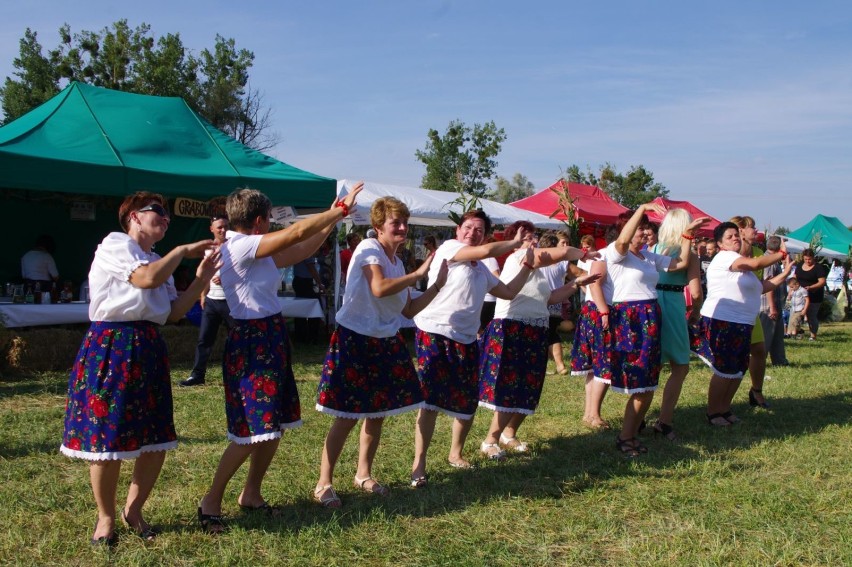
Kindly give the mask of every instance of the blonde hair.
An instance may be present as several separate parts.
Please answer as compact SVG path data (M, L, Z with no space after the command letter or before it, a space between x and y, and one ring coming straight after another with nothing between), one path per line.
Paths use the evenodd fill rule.
M749 216L734 216L728 221L734 224L739 228L755 228L756 226L755 220Z
M682 237L687 227L693 220L689 212L681 208L673 208L667 212L659 228L658 235L658 250L661 250L661 254L667 255L674 251L680 249Z

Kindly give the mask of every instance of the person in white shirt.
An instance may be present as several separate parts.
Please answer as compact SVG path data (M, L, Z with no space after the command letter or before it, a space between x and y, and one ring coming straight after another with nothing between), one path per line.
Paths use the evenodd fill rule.
M55 250L55 241L50 235L42 234L36 240L34 247L23 255L21 259L21 265L22 277L25 284L41 284L41 291L50 291L52 284L59 281L59 273L54 259L52 255Z
M707 270L707 297L701 309L701 319L691 339L692 349L713 371L708 394L707 418L710 425L724 427L740 421L731 411L731 402L749 365L752 329L760 308L760 296L781 284L790 272L792 266L783 243L779 251L756 257L746 257L741 254L742 241L739 227L731 222L723 222L714 229L714 238L720 251L713 259ZM753 273L781 260L785 260L784 270L779 275L767 280L761 280Z
M438 411L454 418L451 446L448 458L449 465L458 468L471 468L471 464L463 455L464 446L477 407L479 347L477 339L483 302L486 292L505 298L514 297L526 281L527 269L521 270L515 279L506 284L497 279L482 260L489 257L500 256L520 246L522 233L513 239L483 244L492 224L488 217L481 209L464 213L456 230L456 238L445 241L437 250L429 275L429 286L437 278L436 263L446 260L449 268L447 282L435 300L414 318L418 376L425 393L425 406L419 411L415 431L415 453L412 468L412 479L425 478L427 453L432 439Z
M532 224L527 221L518 221L507 227L504 233L506 238L513 238L519 233L523 234L523 247L507 258L500 278L506 283L528 269L531 273L521 290L512 298L498 298L494 319L488 326L482 338L482 351L479 368L479 406L494 411L489 430L480 447L481 452L490 458L502 458L505 454L500 445L513 452L526 452L529 446L517 438L518 431L527 416L534 413L539 403L547 365L547 335L549 315L548 305L561 302L577 291L578 287L594 280L595 276L585 276L552 290L550 283L539 268L565 261L585 259L589 256L588 252L573 247L551 248L536 248L538 241Z
M198 520L203 532L220 534L225 527L221 514L222 501L229 481L247 459L250 463L244 486L237 500L241 508L274 514L275 510L263 498L261 488L265 474L277 450L283 430L299 427L301 423L299 398L291 365L289 341L277 294L280 283L279 269L296 263L314 254L336 224L348 215L364 185L359 181L345 197L334 203L328 211L316 214L275 232L270 232L272 203L266 195L254 189L240 189L230 194L225 202L231 228L221 249L223 264L220 275L229 308L235 323L226 340L223 375L229 444L222 455L211 485L198 506Z
M163 195L139 191L125 198L119 208L119 221L125 233L110 233L98 246L89 274L90 292L89 317L92 322L78 353L69 380L63 440L60 451L67 456L91 461L89 475L98 510L98 517L91 544L113 546L116 542L116 494L122 460L136 459L126 501L121 512L121 519L141 538L151 541L158 533L143 518L142 509L158 477L167 451L177 446L167 348L157 328L160 324L181 319L220 264L220 254L216 249L201 262L187 293L178 297L171 276L184 258L198 258L215 245L211 239L176 247L163 257L153 252L153 245L163 239L169 226L170 218Z
M216 273L200 295L200 304L202 311L198 342L196 346L194 364L189 377L179 383L181 387L188 387L204 384L209 357L216 340L220 326L224 323L229 331L232 327L233 323L219 275ZM228 216L222 213L211 217L209 227L216 244L220 245L225 242L228 225Z
M410 211L404 203L392 196L375 200L371 210L371 223L377 232L377 238L361 241L351 259L342 308L336 314L337 327L332 336L318 387L316 410L335 417L325 439L318 482L313 494L315 500L327 508L339 508L342 504L333 487L334 470L347 438L359 419L364 419L360 434L358 464L354 479L354 486L369 493L386 496L390 490L372 477L373 461L379 445L384 417L418 409L423 406L423 393L404 339L399 331L400 314L410 319L437 296L447 280L447 261L441 261L437 267L437 276L422 295L412 300L408 288L427 274L435 256L430 254L416 271L406 274L404 262L395 253L406 241ZM424 478L412 478L412 486L425 486Z
M562 322L562 302L547 305L549 313L547 341L549 357L553 359L555 366L555 372L560 375L568 375L568 370L564 364L562 342L558 329ZM571 270L572 265L567 261L561 261L541 268L542 273L549 283L552 291L565 285L566 276ZM540 240L540 245L545 248L556 247L564 248L569 246L570 235L566 231L546 232Z
M601 417L602 404L611 381L609 366L608 331L605 331L601 323L601 314L608 312L612 301L612 286L607 283L605 263L601 260L582 260L577 263L577 267L586 273L599 275L600 279L586 286L584 300L577 322L571 353L571 375L585 377L584 396L584 415L582 421L588 426L595 429L609 429L610 424ZM581 245L584 250L595 252L595 238L590 234L581 237Z
M606 247L604 255L606 262L607 280L611 282L613 291L611 310L601 314L602 325L610 330L610 354L611 390L630 395L626 405L622 429L615 442L617 449L627 457L635 457L648 451L637 437L656 390L661 369L661 347L660 342L661 316L656 289L660 271L674 271L687 268L691 252L692 231L706 221L706 217L693 220L684 231L678 255L672 258L641 249L645 242L642 226L647 222L646 212L651 211L665 215L665 209L660 205L649 203L640 206L623 226L617 239Z

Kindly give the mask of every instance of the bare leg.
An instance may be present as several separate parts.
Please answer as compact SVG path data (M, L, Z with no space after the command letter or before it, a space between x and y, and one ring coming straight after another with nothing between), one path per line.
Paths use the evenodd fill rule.
M324 444L321 461L320 477L317 486L319 488L333 484L333 476L335 467L344 446L346 440L349 434L358 421L355 419L335 418L328 433Z
M725 413L729 411L732 394L730 394L731 382L736 382L736 387L738 387L740 380L734 380L723 378L715 374L711 378L710 384L708 390L708 402L707 413L708 417L712 415ZM711 421L714 425L726 426L727 419L718 416Z
M276 452L280 443L280 438L257 444L251 453L249 469L244 487L238 498L238 502L241 506L258 507L263 505L265 501L261 493L262 482Z
M723 410L723 413L731 411L731 404L734 397L736 393L742 382L742 379L729 379L725 396L725 403L726 409ZM732 422L739 420L734 416L732 420L729 416L728 420Z
M420 409L418 413L415 429L415 450L414 461L412 467L412 478L418 478L426 475L426 462L427 454L433 435L438 412L426 409Z
M457 463L469 466L469 462L463 457L463 451L465 442L473 423L473 416L469 419L465 420L457 418L454 419L452 430L452 440L451 447L448 459L449 463Z
M93 535L94 539L110 536L114 532L115 526L116 496L121 464L121 460L111 460L107 461L98 461L90 463L90 481L98 510L98 523Z
M491 444L496 444L499 442L499 438L501 434L509 424L513 415L512 413L495 411L489 428L489 431L485 439L484 443Z
M507 438L511 439L517 437L517 431L527 416L527 414L519 413L512 413L507 424L501 433Z
M224 451L217 468L209 491L202 499L200 505L203 514L220 515L225 490L229 481L257 446L257 444L238 444L231 441Z
M359 454L357 470L357 476L362 479L372 476L372 465L380 442L381 434L384 418L366 418L363 423L359 440Z
M765 399L763 395L760 391L762 390L765 376L767 354L764 342L752 344L750 350L749 372L751 379L751 387L755 392L755 397L759 403L764 403Z
M561 374L566 373L566 368L564 363L562 343L558 342L550 345L549 352L555 363L556 371Z
M601 417L600 413L603 401L609 385L603 382L594 380L591 372L586 375L585 390L585 397L584 422L595 427L609 427L609 424Z
M653 400L654 392L648 392L636 393L631 395L625 407L624 422L620 437L623 440L635 438L638 434L639 427L647 412Z
M149 524L143 519L142 508L147 500L160 473L166 456L165 450L154 452L143 452L135 461L131 482L128 492L125 508L125 518L132 528L140 532L150 528Z
M671 426L673 423L673 414L681 393L682 387L689 370L689 364L677 364L671 363L671 374L664 388L660 411L658 419L662 423Z

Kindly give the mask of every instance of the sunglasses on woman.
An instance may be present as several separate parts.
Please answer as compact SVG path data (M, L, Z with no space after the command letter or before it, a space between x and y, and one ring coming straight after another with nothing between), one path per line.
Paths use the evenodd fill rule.
M137 210L137 212L146 212L150 211L154 212L161 217L170 217L169 213L161 204L153 203L148 205Z

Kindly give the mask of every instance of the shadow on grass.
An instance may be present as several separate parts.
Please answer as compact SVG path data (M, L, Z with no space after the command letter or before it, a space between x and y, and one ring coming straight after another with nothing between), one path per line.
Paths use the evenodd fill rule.
M279 508L280 515L274 518L258 513L241 513L229 518L228 524L236 529L273 531L290 534L319 525L343 529L390 516L417 518L432 517L495 501L518 498L556 502L572 495L599 489L614 490L612 484L620 479L668 477L674 465L706 458L707 454L724 454L736 449L748 448L772 440L813 433L832 426L849 424L852 391L812 399L772 398L772 412L753 409L746 404L735 405L734 412L741 417L742 423L728 428L713 428L707 424L703 406L677 408L678 442L652 436L650 427L641 439L650 452L636 459L625 459L614 446L617 429L543 439L533 445L529 454L512 454L503 462L478 461L478 467L471 470L450 469L439 456L432 455L428 487L416 490L403 484L390 484L391 496L384 498L347 488L345 476L337 487L344 506L338 510L324 509L307 497ZM176 530L197 529L174 525ZM808 419L785 419L786 415ZM475 445L475 439L469 439L469 445Z

